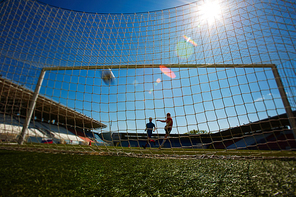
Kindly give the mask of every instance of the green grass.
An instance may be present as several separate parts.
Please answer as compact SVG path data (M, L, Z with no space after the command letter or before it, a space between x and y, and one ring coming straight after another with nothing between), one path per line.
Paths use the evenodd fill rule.
M238 156L243 158L270 159L280 159L285 158L296 159L296 152L289 150L274 151L268 150L243 150L245 149L237 150L213 149L172 148L164 148L160 150L156 148L148 148L144 149L141 147L102 146L98 146L92 145L93 146L83 145L59 144L52 144L30 143L22 145L5 143L0 143L0 148L4 149L37 151L46 152L71 152L75 153L96 154L106 153L111 155L113 154L122 153L122 155L127 154L144 155L149 155L153 157L157 156L160 157L171 155L176 156L180 156L199 157L204 156L208 157L212 156L219 157L223 156L226 157L233 157Z
M0 150L0 195L3 196L271 196L275 195L282 196L296 196L296 161L270 160L239 160L193 159L189 160L179 159L152 159L112 156L57 154Z

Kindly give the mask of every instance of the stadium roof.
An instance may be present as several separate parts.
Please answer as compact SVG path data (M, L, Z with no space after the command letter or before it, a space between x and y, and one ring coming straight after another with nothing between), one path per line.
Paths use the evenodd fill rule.
M221 136L225 137L230 136L241 136L250 133L258 132L259 133L276 129L283 127L291 126L290 125L290 123L286 113L285 113L278 115L264 119L254 122L249 123L247 124L232 128L230 128L219 133L210 134L214 137L218 137ZM296 111L293 111L294 118L294 122L295 120L296 115Z
M40 120L49 121L54 120L60 124L62 124L73 127L78 127L90 129L96 128L107 127L106 125L102 123L76 111L43 96L39 95L36 104L33 116ZM0 77L0 88L1 100L0 111L6 113L10 114L15 115L19 114L20 116L25 117L31 101L34 92L22 86L16 84L6 79Z

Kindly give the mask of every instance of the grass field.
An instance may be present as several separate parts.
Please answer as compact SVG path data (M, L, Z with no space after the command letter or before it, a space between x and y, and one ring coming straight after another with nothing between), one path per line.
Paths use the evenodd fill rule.
M272 160L233 160L211 159L158 159L111 156L58 154L14 151L8 150L0 150L0 188L0 196L296 196L296 161Z
M249 150L239 149L235 150L219 149L203 149L181 148L164 148L160 150L157 148L153 148L147 147L145 150L141 147L133 147L111 146L100 146L92 145L94 146L82 145L60 144L27 143L21 146L16 143L0 143L0 148L10 150L20 150L48 152L63 153L67 153L99 155L129 155L138 157L142 155L145 157L175 157L202 158L238 158L236 157L245 158L268 159L296 159L296 155L295 151L285 150L278 151L264 150Z

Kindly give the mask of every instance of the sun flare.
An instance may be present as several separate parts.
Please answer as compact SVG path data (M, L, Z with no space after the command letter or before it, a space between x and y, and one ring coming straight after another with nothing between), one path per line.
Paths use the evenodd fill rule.
M201 18L202 16L203 20L205 20L210 24L214 23L215 20L219 20L221 16L221 8L220 4L216 1L207 1L201 6L200 6L199 10L201 14Z

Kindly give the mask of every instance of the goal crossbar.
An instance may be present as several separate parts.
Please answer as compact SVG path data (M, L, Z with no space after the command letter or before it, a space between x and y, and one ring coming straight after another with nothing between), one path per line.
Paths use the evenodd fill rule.
M165 66L169 68L232 68L236 67L237 68L273 68L277 66L274 64L161 64L161 65ZM149 64L150 65L103 65L83 66L78 66L74 67L68 66L61 66L47 67L43 68L44 71L55 70L84 70L101 69L105 69L107 68L114 69L143 68L159 68L160 64Z

